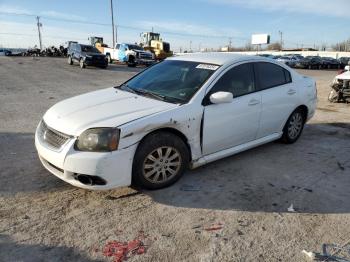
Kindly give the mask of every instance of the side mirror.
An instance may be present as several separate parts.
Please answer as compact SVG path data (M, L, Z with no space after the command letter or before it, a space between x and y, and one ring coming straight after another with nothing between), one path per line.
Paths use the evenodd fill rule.
M233 100L233 94L229 92L223 92L219 91L221 92L217 92L210 95L210 102L214 104L231 103Z
M346 66L345 67L344 69L347 71L350 71L350 65Z

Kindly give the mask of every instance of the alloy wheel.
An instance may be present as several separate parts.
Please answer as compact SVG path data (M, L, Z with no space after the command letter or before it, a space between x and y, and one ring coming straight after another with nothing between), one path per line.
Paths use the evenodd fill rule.
M288 127L288 135L290 138L291 139L295 139L300 133L302 129L303 125L303 119L302 115L298 112L297 112L293 114L290 120Z
M145 179L152 183L163 183L171 179L176 176L179 171L181 167L182 161L180 152L176 148L168 146L163 146L165 147L160 147L156 149L149 154L148 154L143 163L143 175Z

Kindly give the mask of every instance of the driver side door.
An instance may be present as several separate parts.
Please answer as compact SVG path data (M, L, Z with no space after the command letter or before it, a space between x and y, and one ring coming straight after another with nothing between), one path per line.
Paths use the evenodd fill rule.
M219 79L214 85L206 96L203 102L204 107L203 134L203 154L207 155L227 149L255 140L258 132L261 109L261 94L256 92L256 88L253 63L246 63L229 68ZM210 95L220 91L233 93L233 101L229 103L214 104L210 102Z

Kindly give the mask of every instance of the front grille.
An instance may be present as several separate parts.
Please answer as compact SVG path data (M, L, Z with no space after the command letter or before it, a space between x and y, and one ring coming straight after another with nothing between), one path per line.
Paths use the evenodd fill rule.
M139 53L139 57L142 59L152 59L152 55L147 53Z
M38 135L40 140L47 145L52 148L58 150L71 138L70 136L57 131L48 127L44 121L41 121L38 131Z

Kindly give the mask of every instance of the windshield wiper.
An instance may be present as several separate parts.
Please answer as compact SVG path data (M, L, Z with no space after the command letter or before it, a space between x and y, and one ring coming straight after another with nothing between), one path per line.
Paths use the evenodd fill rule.
M130 87L126 84L122 84L122 85L115 88L118 88L124 91L130 92L135 94L138 92L134 92L136 91Z
M166 100L166 96L160 95L147 90L141 89L133 89L134 92L138 94L140 94L146 96L152 97L158 100L164 101Z

